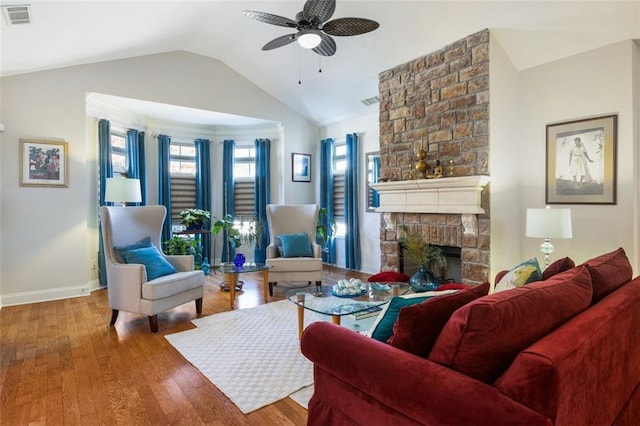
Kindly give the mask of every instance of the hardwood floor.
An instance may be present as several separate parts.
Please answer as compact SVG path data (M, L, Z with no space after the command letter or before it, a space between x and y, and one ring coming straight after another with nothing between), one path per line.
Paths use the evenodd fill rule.
M0 425L165 425L306 425L307 411L289 398L245 415L166 341L164 335L194 328L190 320L196 318L194 303L186 304L158 315L159 331L152 335L146 316L121 312L115 326L109 327L111 311L108 305L106 290L99 290L86 297L1 308L0 313ZM219 290L220 274L212 274L206 279L203 316L229 310L228 293ZM237 295L236 310L263 304L260 276L253 274L242 275L244 289ZM367 278L365 274L325 266L325 281L329 283L344 278ZM286 284L277 285L272 301L280 299Z

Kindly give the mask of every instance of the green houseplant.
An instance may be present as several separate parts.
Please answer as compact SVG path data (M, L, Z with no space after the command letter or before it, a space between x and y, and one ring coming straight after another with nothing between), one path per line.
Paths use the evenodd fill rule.
M204 210L195 208L191 209L184 210L179 213L179 215L183 223L188 230L203 229L211 216L209 211Z
M335 219L329 217L327 208L320 208L317 220L316 229L316 241L324 250L336 231L336 223Z
M235 217L231 215L226 215L221 218L215 218L211 230L212 235L217 235L222 231L226 231L226 239L225 243L227 248L227 255L244 244L247 245L255 244L257 248L261 247L265 231L264 222L259 217L251 215L243 215Z
M165 254L170 255L198 255L202 249L197 240L185 235L174 235L171 239L164 242L164 250Z
M419 226L410 226L404 225L402 228L402 234L399 241L403 249L403 256L411 263L418 266L418 270L410 279L410 286L417 292L433 290L438 287L439 283L437 279L433 276L433 267L437 268L442 272L446 271L447 265L447 260L441 248L436 246L431 245L424 240Z

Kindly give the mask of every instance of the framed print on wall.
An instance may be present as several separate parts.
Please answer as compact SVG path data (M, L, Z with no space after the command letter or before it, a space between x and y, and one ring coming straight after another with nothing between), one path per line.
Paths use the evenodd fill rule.
M616 204L616 160L617 138L617 114L546 125L546 204Z
M311 182L311 154L292 153L292 181L297 182Z
M20 186L47 187L68 187L68 142L60 141L38 140L32 139L20 139Z

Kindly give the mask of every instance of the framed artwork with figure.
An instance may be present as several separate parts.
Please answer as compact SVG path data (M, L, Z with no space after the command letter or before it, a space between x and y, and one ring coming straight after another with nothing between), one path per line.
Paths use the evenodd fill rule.
M311 154L292 153L292 181L297 182L311 182Z
M617 115L609 115L546 125L546 204L616 204Z
M61 141L26 139L20 139L20 186L45 187L68 187L68 146L67 142Z

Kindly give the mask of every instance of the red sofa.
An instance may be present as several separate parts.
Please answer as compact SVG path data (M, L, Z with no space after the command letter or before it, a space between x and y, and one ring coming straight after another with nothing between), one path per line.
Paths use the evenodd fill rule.
M537 282L518 288L477 298L452 312L434 342L429 342L427 357L411 353L327 322L312 323L304 332L301 343L302 352L314 363L315 390L309 404L308 425L640 425L640 277L631 280L632 270L624 251L619 249Z

